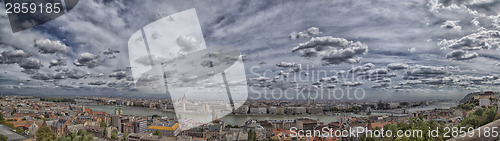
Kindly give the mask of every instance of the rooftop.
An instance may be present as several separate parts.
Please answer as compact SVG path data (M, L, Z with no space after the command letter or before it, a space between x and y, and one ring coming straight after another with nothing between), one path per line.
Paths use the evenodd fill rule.
M166 122L168 123L162 122L164 123L161 123L154 125L148 127L148 129L162 130L166 130L173 131L175 130L180 126L179 123L175 122Z
M4 125L0 125L0 134L4 135L9 138L7 139L10 140L22 140L22 141L26 140L30 140L29 138L16 133L12 131L13 129L9 127Z

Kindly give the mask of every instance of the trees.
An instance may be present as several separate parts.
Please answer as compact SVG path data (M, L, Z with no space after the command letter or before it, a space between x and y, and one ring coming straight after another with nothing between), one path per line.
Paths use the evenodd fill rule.
M127 139L128 133L124 133L123 137L122 137L121 141L126 141Z
M90 133L86 133L88 132L85 130L81 130L77 132L72 132L71 134L64 136L58 139L58 141L93 141L94 139L94 135Z
M0 134L0 141L7 141L8 139L8 137L7 137L2 134Z
M152 134L158 136L162 136L162 133L157 130Z
M257 141L257 139L256 132L251 130L248 132L248 141Z
M55 135L50 128L51 127L45 126L41 126L43 127L40 127L36 133L37 139L37 141L53 141L57 139L56 133Z
M19 127L15 127L17 128L14 128L16 133L21 134L22 134L26 131L25 130Z
M497 113L496 112L496 107L492 107L484 109L482 108L477 109L470 114L463 120L460 122L458 126L461 127L471 127L476 128L484 125L493 121L494 120Z
M432 120L426 121L425 121L422 116L417 118L409 118L408 123L400 122L402 123L384 125L383 129L386 131L390 130L393 134L393 135L397 133L399 131L422 131L420 132L413 132L417 135L408 137L404 136L400 137L394 136L390 137L378 138L378 137L362 135L360 140L365 141L387 140L403 141L410 140L442 140L446 139L443 136L444 132L443 130L446 125L442 124L440 124ZM433 130L438 129L439 133L438 137L433 137L427 136L429 131L430 132L429 128ZM373 129L376 130L380 130L378 129Z
M118 139L117 133L116 132L112 132L111 137L113 139Z
M108 127L107 126L106 122L102 121L100 123L100 127L104 128Z
M3 114L4 113L0 112L0 124L3 124L4 120L5 120L3 116Z

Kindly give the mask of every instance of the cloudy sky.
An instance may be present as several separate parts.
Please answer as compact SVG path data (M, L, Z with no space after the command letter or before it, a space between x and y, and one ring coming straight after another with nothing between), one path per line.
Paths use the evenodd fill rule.
M64 15L42 25L26 30L13 33L4 6L0 8L0 84L1 93L11 93L37 95L62 95L145 96L134 83L130 66L127 44L130 37L142 27L157 20L195 7L206 46L230 46L239 49L246 58L244 63L251 94L265 91L308 88L325 89L363 89L368 97L377 99L386 98L402 99L429 98L437 99L446 98L457 99L470 92L484 90L499 90L500 82L500 1L490 0L390 0L368 1L335 0L301 1L195 1L187 0L171 1L81 0L73 9ZM179 46L190 46L189 42L178 42ZM190 37L182 37L183 41L197 40Z

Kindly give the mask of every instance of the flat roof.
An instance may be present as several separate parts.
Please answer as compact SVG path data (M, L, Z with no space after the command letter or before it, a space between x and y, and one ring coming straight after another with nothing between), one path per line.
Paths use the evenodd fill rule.
M16 133L13 131L11 130L15 130L9 127L4 125L0 125L0 134L4 135L4 136L8 137L8 139L9 141L13 140L17 141L22 140L32 140L29 138Z

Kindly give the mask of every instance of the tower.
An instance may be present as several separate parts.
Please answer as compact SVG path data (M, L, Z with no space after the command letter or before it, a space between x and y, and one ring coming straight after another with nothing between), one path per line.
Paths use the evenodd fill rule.
M114 111L115 115L119 115L118 107L116 103L115 106L115 107Z
M182 99L183 111L186 111L186 105L187 101L185 93Z
M119 106L119 109L118 114L121 115L123 114L122 107L121 103Z
M121 115L122 113L122 105L115 104L115 110L114 111L115 115Z
M212 110L212 121L219 119L219 118L217 114L216 110Z

